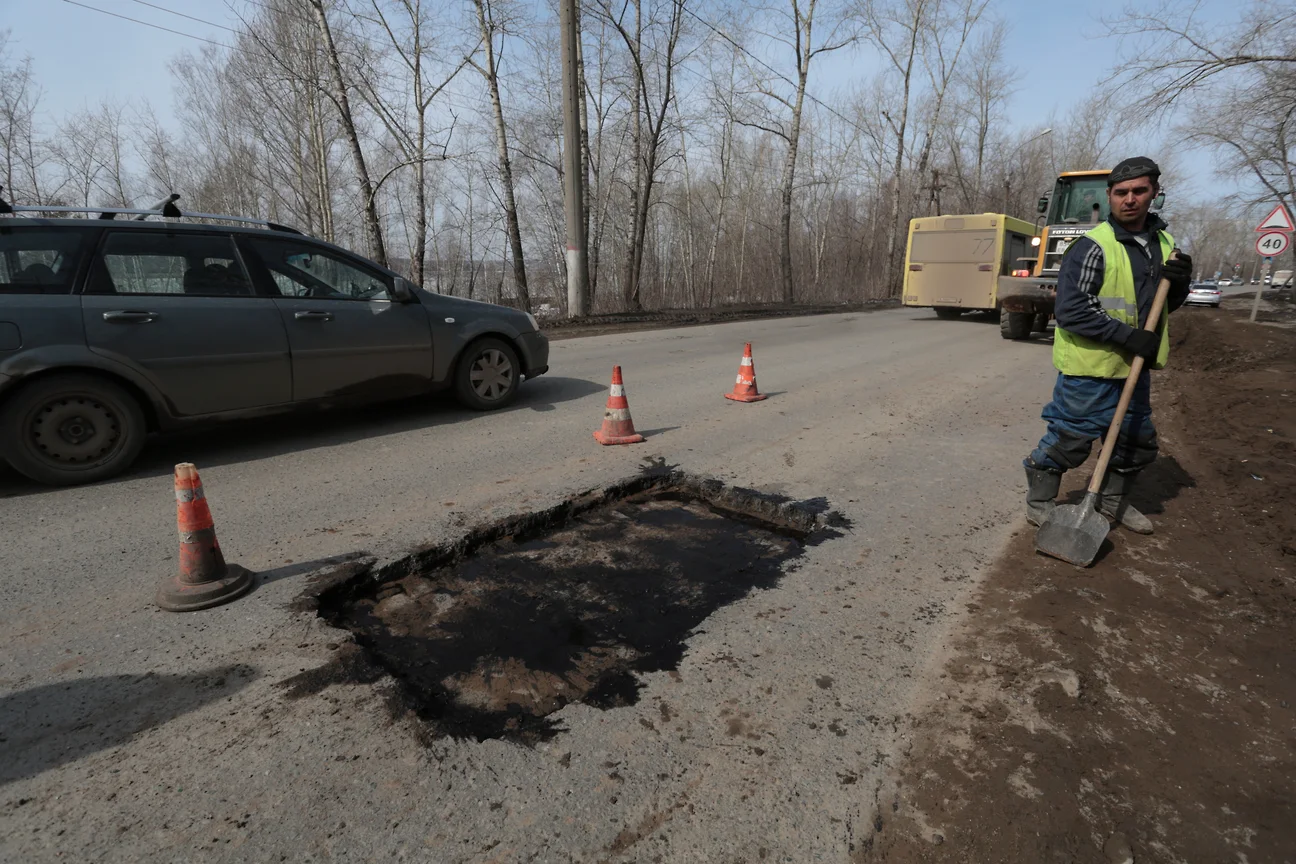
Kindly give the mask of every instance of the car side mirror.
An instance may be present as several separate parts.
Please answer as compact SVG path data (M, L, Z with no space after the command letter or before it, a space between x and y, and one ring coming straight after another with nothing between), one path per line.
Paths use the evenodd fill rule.
M1047 210L1049 201L1048 197L1040 197L1037 202L1037 213L1044 214Z
M415 293L411 283L403 277L396 277L394 281L392 293L393 299L401 303L408 303L415 301Z
M1159 210L1163 208L1165 201L1165 193L1161 191L1153 200L1150 206L1151 209L1155 210Z

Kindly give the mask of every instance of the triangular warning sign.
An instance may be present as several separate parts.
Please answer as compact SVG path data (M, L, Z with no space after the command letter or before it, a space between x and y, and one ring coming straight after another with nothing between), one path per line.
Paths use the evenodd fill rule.
M1260 232L1269 231L1278 231L1291 232L1296 230L1291 217L1283 205L1279 204L1255 229Z

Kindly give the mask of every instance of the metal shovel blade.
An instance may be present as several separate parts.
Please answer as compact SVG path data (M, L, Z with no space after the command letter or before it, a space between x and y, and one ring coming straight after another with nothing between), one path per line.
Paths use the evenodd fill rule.
M1110 529L1107 519L1097 511L1098 493L1089 491L1080 503L1075 505L1060 505L1054 508L1040 527L1036 539L1036 550L1079 567L1087 567L1093 563Z

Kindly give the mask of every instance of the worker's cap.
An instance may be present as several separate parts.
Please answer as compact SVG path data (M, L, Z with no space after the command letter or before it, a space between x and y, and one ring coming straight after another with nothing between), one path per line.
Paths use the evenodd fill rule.
M1150 177L1153 183L1158 183L1161 172L1156 163L1148 157L1138 156L1123 160L1114 167L1107 180L1108 189L1117 184L1141 177Z

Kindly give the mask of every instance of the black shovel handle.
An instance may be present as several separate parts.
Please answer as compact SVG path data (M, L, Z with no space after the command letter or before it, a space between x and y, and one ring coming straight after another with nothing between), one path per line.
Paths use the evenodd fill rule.
M1087 491L1094 494L1100 490L1117 441L1118 435L1138 380L1145 364L1143 356L1135 356L1132 361L1129 375L1123 388L1121 396L1103 444L1095 470ZM1154 331L1160 326L1161 315L1167 299L1170 285L1168 278L1163 277L1159 283L1152 307L1143 329ZM1171 252L1171 259L1178 258L1176 249Z

